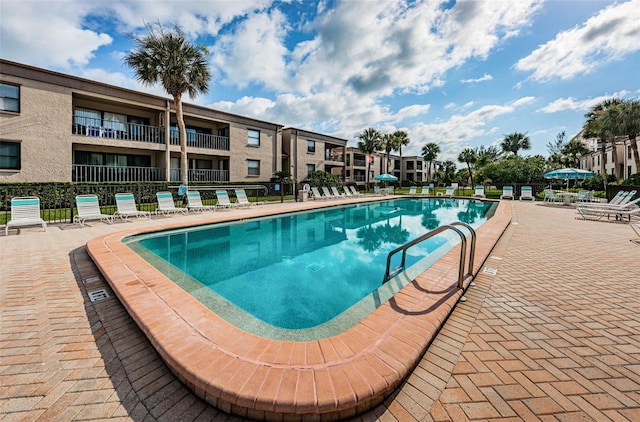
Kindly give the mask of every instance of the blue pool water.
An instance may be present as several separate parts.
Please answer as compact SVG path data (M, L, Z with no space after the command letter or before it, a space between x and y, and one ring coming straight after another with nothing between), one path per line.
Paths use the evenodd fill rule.
M286 330L302 330L320 326L334 319L367 297L374 297L374 307L389 298L376 293L382 284L388 252L401 245L441 225L461 220L476 228L484 222L491 203L456 199L398 199L389 201L339 206L311 211L141 235L127 239L128 245L196 297L201 296L214 311L224 316L242 314L237 320L246 320L246 314L254 317L258 323ZM427 259L432 255L441 256L459 240L454 233L439 235L408 250L407 267L422 263L421 273L433 260Z

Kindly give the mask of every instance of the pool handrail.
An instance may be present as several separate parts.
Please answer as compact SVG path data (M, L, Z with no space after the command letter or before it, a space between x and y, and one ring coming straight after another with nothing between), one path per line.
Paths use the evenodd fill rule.
M452 230L460 236L461 240L461 248L458 277L458 288L464 289L464 279L468 276L472 275L475 250L476 237L475 232L472 227L465 223L461 222L453 222L455 223L441 226L419 237L408 242L389 252L387 260L385 273L382 284L385 283L405 269L406 257L406 251L411 247L447 230ZM455 226L462 226L467 228L471 234L471 241L469 265L468 273L464 273L467 246L467 240L465 234ZM390 267L392 256L399 252L402 252L402 259L400 265L391 271Z

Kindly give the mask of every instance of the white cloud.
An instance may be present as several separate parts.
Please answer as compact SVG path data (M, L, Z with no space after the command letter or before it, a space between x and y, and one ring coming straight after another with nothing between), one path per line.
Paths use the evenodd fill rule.
M94 56L95 51L101 47L109 45L113 38L104 32L87 29L82 22L86 12L86 8L82 2L69 2L3 1L1 5L2 15L0 29L0 50L3 58L43 67L56 67L66 69L87 65Z
M579 75L589 73L602 63L617 60L626 55L640 50L640 0L633 0L618 4L608 7L589 19L581 26L559 33L554 39L541 46L526 57L521 59L516 63L515 68L520 71L533 72L531 78L538 81L545 81L552 78L569 79Z
M482 77L474 79L465 79L461 80L461 83L466 84L470 83L474 83L492 80L493 78L492 76L486 73L482 76Z
M538 111L545 113L555 113L569 110L574 111L587 111L594 106L606 100L614 98L625 98L630 93L627 91L621 91L610 95L604 95L592 98L581 100L577 100L572 97L558 99L539 109Z

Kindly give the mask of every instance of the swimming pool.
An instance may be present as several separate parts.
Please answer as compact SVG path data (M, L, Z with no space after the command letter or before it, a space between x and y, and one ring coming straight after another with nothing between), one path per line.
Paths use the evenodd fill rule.
M459 251L454 248L352 327L335 335L308 341L278 340L252 334L227 321L216 312L212 311L134 252L123 240L142 234L257 217L264 217L297 211L331 207L339 202L309 201L302 203L271 204L231 211L171 217L127 224L121 230L97 237L87 243L87 251L131 317L148 338L172 372L199 397L227 413L260 420L344 420L375 407L391 394L412 371L463 293L457 281ZM491 218L478 228L473 273L477 275L512 219L510 201L500 201ZM383 199L367 197L341 201L346 203L373 202ZM465 290L471 281L469 277L464 282Z
M338 206L320 210L142 235L127 239L126 244L205 305L235 325L252 333L276 339L308 340L333 335L354 325L454 246L460 239L450 231L409 249L407 257L407 273L381 285L389 251L441 225L460 220L476 228L486 220L487 213L495 203L458 199L410 199L406 198L374 203Z

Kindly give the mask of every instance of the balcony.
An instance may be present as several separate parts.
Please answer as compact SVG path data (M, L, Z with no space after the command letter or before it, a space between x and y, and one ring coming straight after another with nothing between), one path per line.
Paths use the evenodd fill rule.
M74 123L72 127L72 134L90 137L114 139L129 141L164 144L164 128L156 126L128 123L124 123L83 117L81 118L74 118L74 121L78 121L82 123Z
M164 127L139 124L91 118L80 115L75 115L72 127L72 134L89 137L161 144L165 144ZM187 147L230 151L229 137L199 133L187 132ZM178 130L170 130L170 145L180 145Z
M72 164L72 182L120 182L143 181L165 181L165 172L164 168L150 167L108 166L102 165L88 165Z
M353 162L353 166L356 167L366 167L366 160L362 159L354 159Z
M187 132L187 147L211 149L230 151L229 141L229 137L208 134ZM179 136L179 130L170 130L170 145L180 145Z

